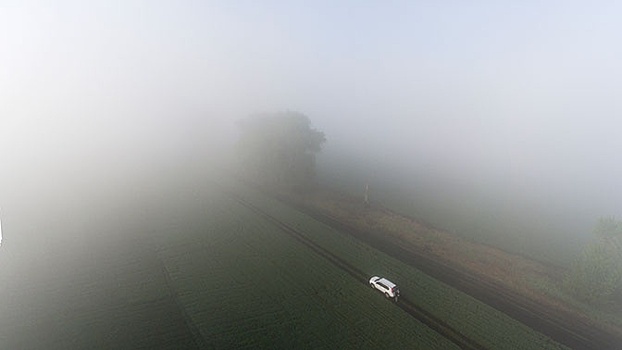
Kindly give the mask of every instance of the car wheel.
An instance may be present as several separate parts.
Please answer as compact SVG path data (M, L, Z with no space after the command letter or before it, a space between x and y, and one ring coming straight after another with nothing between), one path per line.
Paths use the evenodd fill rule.
M386 298L389 298L390 297L388 293L385 293Z
M373 283L370 283L370 287L373 289L375 289L375 287Z

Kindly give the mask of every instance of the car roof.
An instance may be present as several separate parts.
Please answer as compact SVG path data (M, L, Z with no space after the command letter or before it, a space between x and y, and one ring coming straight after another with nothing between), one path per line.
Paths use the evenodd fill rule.
M390 288L396 287L396 285L390 281L384 278L381 278L377 280L374 282L378 282L383 284Z

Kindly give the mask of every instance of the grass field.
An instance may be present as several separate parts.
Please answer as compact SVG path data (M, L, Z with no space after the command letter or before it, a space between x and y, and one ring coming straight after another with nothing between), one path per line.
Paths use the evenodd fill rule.
M454 349L456 345L353 276L255 212L237 202L216 184L188 184L149 194L94 216L83 215L79 223L59 220L53 225L44 221L32 227L34 233L46 228L55 230L56 238L33 249L19 250L0 256L0 297L0 349L165 348L363 348ZM549 339L487 306L364 244L271 199L250 190L241 190L236 193L267 213L283 221L323 249L370 275L383 275L399 283L404 298L486 348L543 349L563 348Z
M166 267L179 300L201 332L202 338L210 347L221 348L237 347L322 348L372 348L387 347L396 348L451 349L454 345L385 300L383 296L363 287L354 279L256 215L226 197L218 197L205 214L202 223L191 229L180 228L176 235L164 232L156 237L160 256Z
M504 348L509 346L514 349L528 349L561 348L559 344L525 326L502 313L440 282L405 264L382 253L351 237L334 230L314 220L299 212L263 195L246 191L244 195L250 201L294 227L322 246L354 265L368 272L370 276L375 274L387 276L400 284L403 298L408 300L444 320L451 326L487 348Z
M395 348L452 349L455 345L391 304L381 295L361 286L348 275L256 215L224 196L210 192L179 189L150 199L144 207L123 215L112 211L90 228L88 220L81 225L54 225L58 237L80 237L80 230L96 230L102 234L88 239L83 245L57 243L37 247L35 251L5 252L0 258L1 303L0 308L0 349L69 349L102 348L126 349L145 348L369 348L388 346ZM37 231L51 222L44 222L32 228ZM101 227L102 222L111 222L109 227Z
M584 211L579 210L570 203L547 197L536 200L523 198L517 194L511 195L510 187L499 190L493 190L487 186L474 188L465 183L461 185L436 176L424 175L425 170L421 173L394 169L390 167L370 168L367 162L357 164L350 161L325 160L319 164L320 180L324 186L362 198L365 183L370 183L370 200L398 212L473 241L497 247L513 253L521 254L537 260L562 266L569 266L574 260L591 237L591 231L596 219L604 213L593 213L589 215Z

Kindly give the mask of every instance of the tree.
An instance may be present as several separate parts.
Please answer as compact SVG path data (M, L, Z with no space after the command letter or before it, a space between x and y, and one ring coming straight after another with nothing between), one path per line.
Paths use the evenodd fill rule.
M586 247L579 258L575 263L566 281L568 288L579 298L593 304L609 304L622 296L622 222L612 217L601 218L594 229L595 240Z
M270 184L305 185L310 183L315 175L315 154L321 150L321 146L326 140L323 133L312 128L310 120L306 115L296 112L288 111L286 112L253 115L238 122L240 136L237 146L237 150L243 173L259 183Z

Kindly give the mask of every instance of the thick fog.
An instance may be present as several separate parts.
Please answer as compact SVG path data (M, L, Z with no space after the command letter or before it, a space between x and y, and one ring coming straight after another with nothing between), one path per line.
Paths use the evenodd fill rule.
M362 164L356 182L371 181L400 171L402 180L428 178L424 183L468 188L533 202L574 203L567 215L582 214L584 222L602 215L619 215L622 204L622 155L622 86L621 5L614 2L408 2L352 2L210 1L8 1L0 2L0 207L5 216L17 205L33 208L55 204L38 199L55 191L77 197L90 191L107 191L118 183L144 184L149 178L181 176L178 169L210 168L209 162L225 157L236 137L235 121L252 113L291 110L307 114L316 128L326 133L327 142L318 162L323 166L338 158L342 164ZM8 243L13 223L5 219L3 232Z

